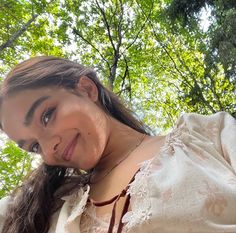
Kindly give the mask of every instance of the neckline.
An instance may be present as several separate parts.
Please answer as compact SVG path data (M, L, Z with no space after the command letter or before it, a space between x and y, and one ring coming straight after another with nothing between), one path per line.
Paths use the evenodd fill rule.
M114 199L115 201L115 197L117 197L123 193L125 189L128 192L130 185L131 187L135 180L135 178L139 173L145 169L146 169L147 165L152 164L155 159L159 157L163 152L164 151L168 141L169 136L170 137L172 130L171 132L165 135L164 142L160 147L158 152L154 154L151 158L146 159L138 163L139 167L135 172L127 185L121 192L115 195L107 200L99 201L97 201L88 197L87 203L95 204L93 203L95 203L101 206L103 206L103 203L107 203L108 202L112 203L113 202L109 202ZM93 206L97 207L96 205ZM92 202L89 201L92 200ZM88 185L90 186L89 183Z
M90 203L92 208L100 207L105 206L111 204L113 205L112 210L112 212L108 228L108 233L112 233L115 227L119 227L117 229L117 233L121 233L123 228L124 228L125 224L122 220L125 215L129 212L129 209L132 192L130 188L132 189L132 185L136 185L136 176L141 174L144 179L146 176L140 172L144 172L149 170L148 169L153 162L158 158L160 157L164 150L167 144L167 135L164 140L164 142L160 147L157 153L154 153L154 156L139 163L138 162L139 167L135 173L133 175L127 186L118 194L108 200L104 201L96 201L88 197L87 202L87 204ZM125 197L125 201L118 224L116 224L116 207L117 203L121 197ZM95 212L96 214L96 209Z
M119 200L119 198L125 196L131 183L134 181L136 176L139 171L140 171L141 167L139 167L139 168L134 174L127 185L121 192L109 199L104 201L97 201L91 198L88 198L87 202L88 204L88 202L97 207L102 206L104 206L112 203Z

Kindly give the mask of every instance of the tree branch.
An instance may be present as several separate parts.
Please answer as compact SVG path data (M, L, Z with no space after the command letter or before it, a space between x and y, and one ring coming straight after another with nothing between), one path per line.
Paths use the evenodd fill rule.
M98 9L99 9L101 14L102 14L103 19L107 29L109 39L114 50L114 51L116 50L112 37L111 33L110 26L107 20L106 15L104 11L101 7L97 0L94 1L96 2Z
M101 56L102 60L106 62L110 70L110 65L108 61L99 50L100 49L96 49L98 48L94 45L87 39L81 34L83 33L81 33L75 28L73 28L73 33L78 36L85 42L88 44L97 51L100 56Z
M38 14L34 14L31 19L28 20L27 23L24 24L19 30L14 33L13 34L10 39L1 45L0 46L0 53L6 48L11 46L23 33L27 30L30 25L38 16Z
M192 88L199 90L201 90L201 89L197 80L196 79L195 75L193 73L186 64L181 58L177 52L175 50L176 56L183 67L188 71L189 75L192 79L194 83L194 86ZM200 91L198 91L198 97L200 97L200 98L205 105L208 106L208 107L214 114L216 111L205 98L202 92Z
M148 14L146 17L146 18L140 29L135 36L133 41L124 49L123 54L124 52L124 51L129 49L136 41L140 33L142 32L150 18L153 8L153 4L154 4L152 0L152 5Z
M191 88L191 89L195 88L199 88L200 91L200 88L196 80L194 78L194 86L190 83L180 70L177 66L177 65L175 61L170 54L165 45L159 40L153 24L151 20L149 20L151 26L153 30L153 33L155 37L160 44L163 49L167 55L171 60L174 65L175 68L181 76ZM214 113L215 111L213 107L206 101L205 97L204 97L202 92L199 92L199 96L203 103L208 106L209 109ZM140 6L141 10L143 9ZM145 15L145 12L142 13ZM188 70L189 72L189 69ZM190 73L191 75L191 72Z
M122 77L122 81L121 88L123 89L125 82L126 77L129 75L129 69L128 62L125 56L124 55L125 66L126 64L124 75Z
M118 38L117 44L114 51L113 63L111 69L109 80L111 89L113 89L113 84L116 76L116 72L118 64L118 63L120 56L120 47L122 43L122 32L121 34L122 28L123 15L124 13L123 8L122 1L120 1L121 17L120 15L119 21L117 26L117 30Z

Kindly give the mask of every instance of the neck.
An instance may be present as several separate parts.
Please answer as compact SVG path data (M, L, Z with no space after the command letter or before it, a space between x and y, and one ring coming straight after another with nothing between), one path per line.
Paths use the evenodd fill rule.
M142 138L143 134L125 125L114 119L111 119L110 130L111 128L110 133L108 141L103 154L98 164L96 165L95 170L96 174L103 173L108 169L115 165L118 161L119 162L130 150L132 155L132 148L136 147L135 146Z

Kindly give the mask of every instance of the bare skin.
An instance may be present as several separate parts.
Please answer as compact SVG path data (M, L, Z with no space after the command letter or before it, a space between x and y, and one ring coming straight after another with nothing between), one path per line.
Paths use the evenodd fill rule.
M132 150L142 137L143 135L109 116L102 110L98 101L98 91L95 84L85 76L80 81L75 90L71 91L56 87L46 88L42 88L35 90L27 90L12 95L3 100L1 111L0 118L3 129L10 138L20 144L23 149L28 151L33 150L41 154L45 164L78 168L87 170L95 167L96 171L94 179L100 181L91 185L90 198L99 201L104 201L109 199L121 192L127 185L137 170L139 169L140 163L151 158L159 153L160 148L164 142L164 137L155 137L147 136L141 144L133 151ZM27 113L34 103L40 98L44 100L36 108L32 117L30 124L25 123ZM107 213L111 213L112 205L97 208L97 216ZM119 219L124 202L122 197L117 206L117 219ZM132 151L126 159L106 175L110 168L113 167L131 151Z
M159 154L160 148L164 145L165 137L161 136L157 136L153 137L147 136L141 145L125 160L118 166L108 175L101 180L97 183L91 185L90 198L96 201L105 201L110 199L121 192L127 185L137 171L140 167L140 163L147 160L151 159ZM111 214L113 205L109 205L96 208L96 216L102 216L107 214L107 213ZM116 222L119 221L123 209L125 198L120 198L117 204L116 213Z

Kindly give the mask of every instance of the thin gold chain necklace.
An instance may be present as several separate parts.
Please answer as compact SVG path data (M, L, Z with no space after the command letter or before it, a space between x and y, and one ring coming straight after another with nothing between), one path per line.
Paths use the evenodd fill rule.
M89 184L93 184L97 183L103 179L108 175L110 174L112 170L113 170L118 166L126 159L128 158L130 154L136 150L142 143L147 135L145 134L143 134L141 138L135 146L128 151L125 156L114 165L102 176L98 179L94 181L92 181L92 179L90 178L92 178L94 174L92 174L95 172L91 172L93 173L90 175L89 181Z

